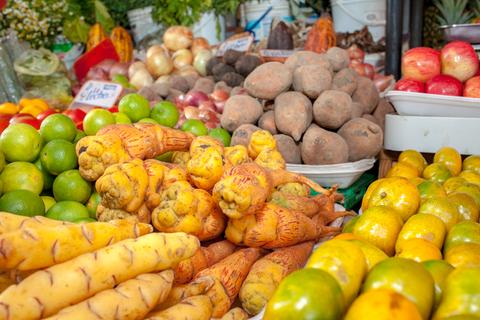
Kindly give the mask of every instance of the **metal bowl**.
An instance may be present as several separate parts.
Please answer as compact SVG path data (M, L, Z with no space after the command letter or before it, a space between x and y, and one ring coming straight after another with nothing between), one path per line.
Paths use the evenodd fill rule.
M445 25L439 27L443 30L445 41L464 41L468 42L472 44L480 44L480 24L459 24L457 25Z

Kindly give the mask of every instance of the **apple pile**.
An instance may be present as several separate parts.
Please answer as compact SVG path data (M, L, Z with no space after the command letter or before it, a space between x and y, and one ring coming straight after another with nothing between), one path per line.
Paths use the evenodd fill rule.
M454 96L459 96L480 98L480 87L479 60L472 45L466 42L460 41L453 41L444 46L440 51L426 47L419 47L408 50L402 57L402 79L397 82L395 90Z

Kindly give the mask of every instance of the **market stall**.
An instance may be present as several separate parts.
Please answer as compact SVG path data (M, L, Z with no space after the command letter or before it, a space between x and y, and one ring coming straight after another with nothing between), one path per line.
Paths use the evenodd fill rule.
M134 1L0 1L0 265L0 319L112 319L265 320L298 319L352 320L429 319L439 320L480 319L480 149L473 139L479 132L480 66L475 37L467 39L461 30L479 30L480 3L463 0L410 1L382 0L289 1L285 0L246 1L234 0L204 2L151 0Z

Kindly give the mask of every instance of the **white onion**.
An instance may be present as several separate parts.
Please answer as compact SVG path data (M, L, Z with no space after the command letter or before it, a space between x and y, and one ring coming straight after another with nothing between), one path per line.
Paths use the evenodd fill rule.
M202 50L209 50L210 48L210 44L209 46L208 40L202 37L197 37L199 38L194 38L191 46L191 50L194 56L195 56Z
M173 65L172 61L164 52L160 51L156 51L147 57L146 62L147 70L156 78L160 77L160 76L169 74L173 69Z
M146 67L144 63L140 61L135 61L137 62L132 63L128 69L128 77L129 79L132 78L135 73L139 70L142 70L140 69L146 70Z
M171 51L176 51L182 49L186 49L190 47L192 43L193 37L192 31L188 28L183 26L174 26L167 29L163 36L164 45Z
M206 67L208 62L212 57L213 56L210 50L203 49L198 52L195 56L193 63L194 68L203 76L207 76L207 72Z
M185 66L190 65L192 64L193 60L193 55L191 51L187 49L180 49L174 53L172 57L174 66L176 69L180 69Z
M140 89L145 86L151 85L153 83L153 79L150 73L145 69L141 69L136 72L133 75L130 79L130 83L138 89Z

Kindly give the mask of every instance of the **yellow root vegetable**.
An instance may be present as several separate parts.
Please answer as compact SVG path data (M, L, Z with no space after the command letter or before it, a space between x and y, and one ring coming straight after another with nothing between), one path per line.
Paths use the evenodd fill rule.
M20 229L0 235L0 269L16 269L21 271L45 268L68 260L88 252L92 252L96 250L122 240L130 238L135 238L153 231L152 225L123 220L117 220L110 223L97 222L84 224L76 224L52 226L43 226Z
M257 158L262 151L266 149L276 150L276 140L269 131L263 130L259 130L252 133L249 143L247 148L249 156L253 159Z
M303 267L305 264L313 248L313 242L305 242L305 243L285 248L279 249L258 260L252 267L239 292L239 297L243 308L251 315L255 315L259 313L271 298L280 283L288 274Z
M76 149L79 165L79 170L83 178L92 181L97 180L109 166L137 158L142 160L147 159L152 159L168 151L187 151L194 137L192 134L150 123L137 123L132 125L117 124L108 126L98 131L96 135L83 138L76 144Z
M190 146L189 152L191 156L192 156L199 151L199 152L203 152L206 148L211 147L212 147L222 154L224 153L224 148L223 143L216 139L210 136L197 136L192 142Z
M212 239L220 235L225 230L225 218L210 194L202 189L194 189L187 181L178 181L165 188L162 192L159 206L152 211L152 222L155 228L162 232L184 232L195 235L201 240L205 240Z
M240 219L230 219L225 230L225 235L228 240L237 245L270 249L286 247L307 241L320 239L322 237L339 233L341 229L327 226L324 219L318 215L310 218L299 212L283 208L271 203L267 203L264 207L255 214L246 216Z
M214 285L208 290L206 294L210 299L212 301L213 307L212 317L221 317L229 310L240 290L241 286L254 262L260 257L261 251L256 248L248 248L239 250L212 266L202 271L196 275L195 279L207 276L212 277L215 281Z
M28 217L10 213L4 212L0 212L0 234L2 234L13 231L23 228L27 227L50 226L67 225L72 223L46 218L41 216Z
M2 271L4 272L0 272L0 293L2 292L10 286L17 283L16 282L12 277L11 278L10 272L6 271Z
M312 181L300 175L284 170L270 170L255 163L246 163L241 165L235 166L226 170L222 178L214 187L212 194L225 215L232 219L238 219L253 214L262 208L270 196L276 186L291 182L296 182L304 184L319 193L326 194L330 194L330 192Z
M208 276L204 276L196 279L187 284L179 285L172 288L169 294L165 300L157 305L152 311L153 312L164 310L170 307L179 303L183 300L190 297L200 295L205 295L208 290L214 285L215 281L212 277Z
M165 310L152 313L148 315L145 319L148 320L210 320L212 313L212 304L208 296L202 295L197 296L189 297L177 304Z
M288 194L299 196L303 196L305 197L310 196L310 188L307 186L303 184L299 183L287 183L285 184L279 185L276 189L277 191Z
M286 163L283 157L279 151L275 149L264 149L259 153L254 162L258 164L263 167L273 170L283 169L284 171L286 168Z
M164 234L160 233L152 233L133 239L124 240L91 253L87 253L62 263L34 273L18 284L11 286L0 295L0 319L11 320L23 319L28 320L39 319L50 316L70 305L78 303L104 290L110 289L123 282L144 273L157 272L170 268L183 260L192 257L199 247L199 242L197 238L183 233Z
M229 166L233 166L238 165L245 163L251 162L253 160L248 156L248 151L246 147L242 145L234 145L236 146L226 147L224 150L224 154L226 162Z
M185 151L175 151L177 152L173 152L171 160L172 163L182 166L186 167L187 164L190 159L190 153Z
M242 309L237 307L238 308L234 308L227 312L220 320L248 320L249 318L248 314Z
M173 273L170 269L157 274L143 274L119 284L115 289L110 289L99 292L94 296L75 305L63 309L57 314L51 317L46 320L82 320L111 319L134 320L141 320L160 302L166 298L172 286L173 280Z
M196 187L208 191L212 189L217 182L221 179L224 169L224 159L223 154L214 147L201 148L201 152L196 152L192 154L190 159L187 164L187 172Z

